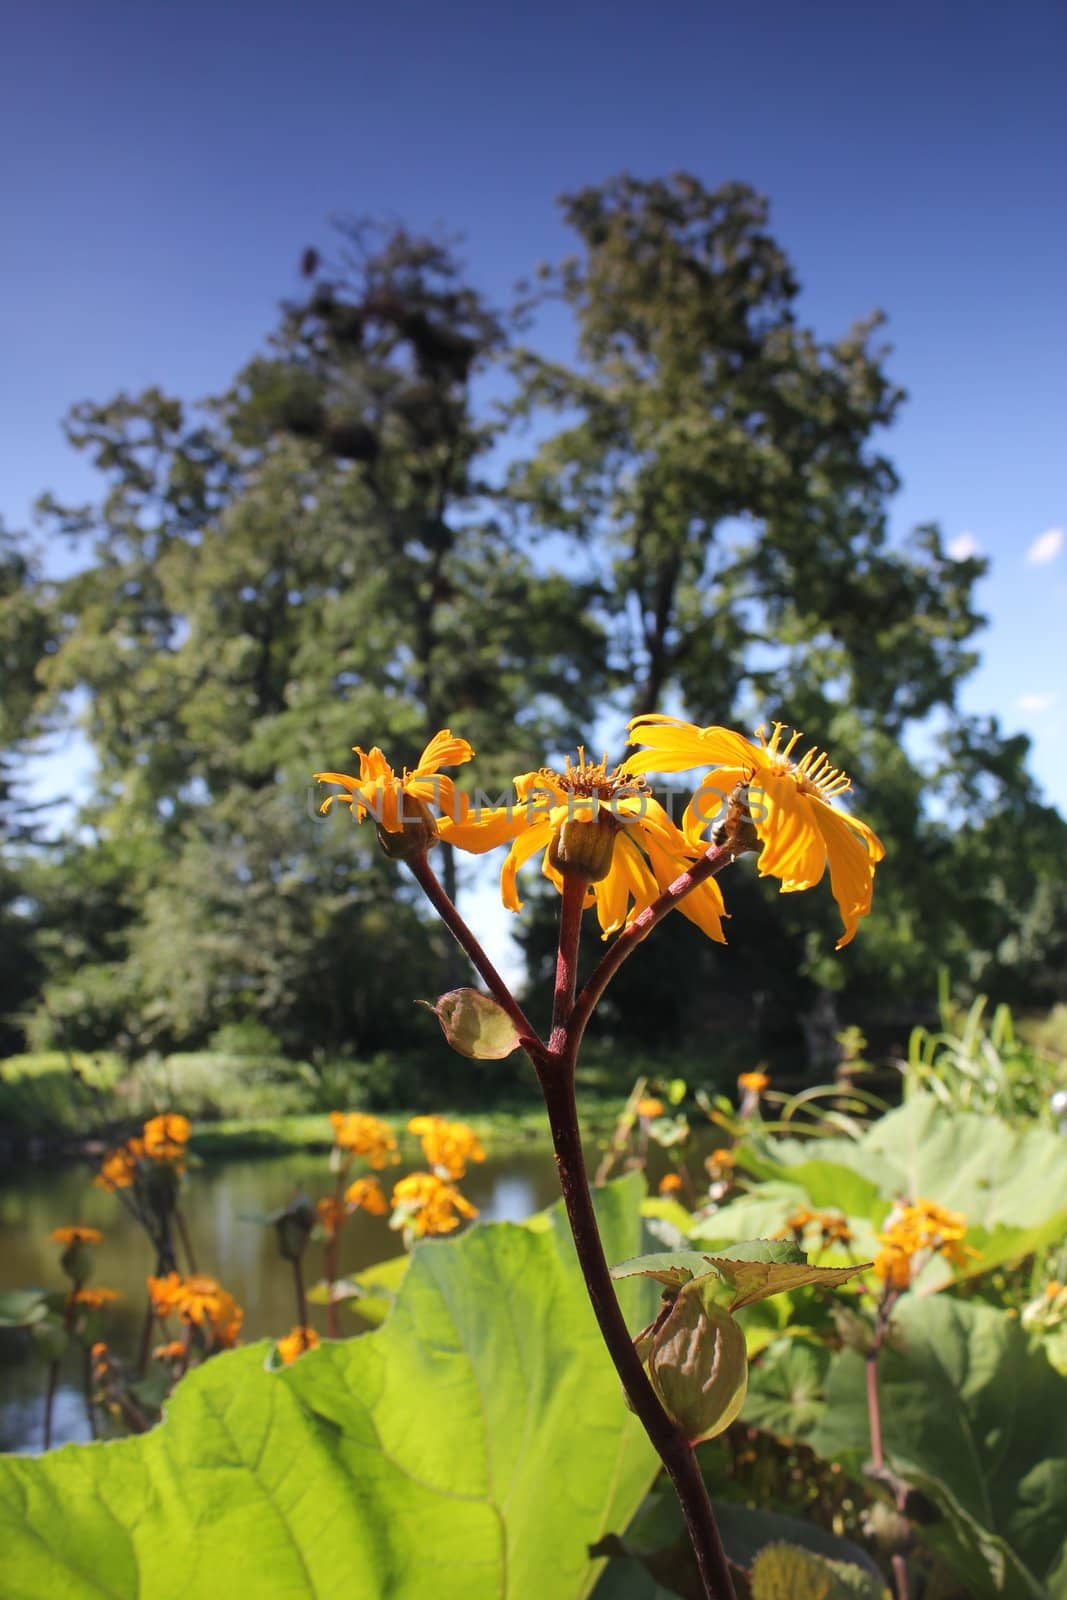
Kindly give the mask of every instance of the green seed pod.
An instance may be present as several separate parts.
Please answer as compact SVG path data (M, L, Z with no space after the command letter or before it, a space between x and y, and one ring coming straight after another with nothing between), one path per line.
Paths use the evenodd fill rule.
M743 1330L730 1313L711 1296L701 1295L699 1278L684 1288L657 1332L648 1355L648 1370L651 1383L666 1411L683 1430L692 1445L719 1435L736 1419L744 1402L748 1379L748 1355Z
M92 1276L94 1261L92 1247L86 1241L75 1239L65 1249L60 1260L61 1269L76 1284L83 1284L89 1281Z
M316 1221L316 1213L306 1195L299 1194L277 1218L275 1223L280 1255L287 1261L298 1261L302 1256Z
M599 882L607 876L612 866L615 841L620 825L611 812L602 806L595 816L571 818L564 822L549 844L549 861L564 876L579 876L591 882Z

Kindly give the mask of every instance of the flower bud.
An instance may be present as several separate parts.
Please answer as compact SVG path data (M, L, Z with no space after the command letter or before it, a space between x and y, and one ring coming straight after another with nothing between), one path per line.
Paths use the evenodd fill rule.
M94 1263L91 1245L84 1240L74 1239L65 1249L60 1259L60 1264L63 1271L76 1285L85 1283L91 1278Z
M384 853L392 860L409 861L423 857L438 841L438 829L435 817L425 802L408 793L401 793L399 800L399 813L403 826L398 831L388 831L379 824L376 828L378 841Z
M291 1262L301 1258L316 1222L316 1212L306 1195L299 1194L277 1218L276 1225L279 1249L282 1258Z
M693 1445L722 1433L738 1416L747 1393L748 1359L744 1333L737 1321L711 1294L702 1295L698 1278L679 1293L668 1316L662 1321L652 1341L647 1360L650 1381L664 1408Z
M567 819L552 837L548 853L549 862L564 876L581 877L592 883L602 881L608 874L612 865L615 840L620 825L611 812L599 806L594 814Z

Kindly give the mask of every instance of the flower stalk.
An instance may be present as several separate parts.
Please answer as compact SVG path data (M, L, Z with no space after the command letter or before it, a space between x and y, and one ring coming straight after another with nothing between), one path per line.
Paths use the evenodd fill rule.
M637 1353L617 1298L600 1236L583 1151L575 1093L575 1069L584 1029L607 985L633 949L678 902L729 864L739 852L735 843L715 848L675 881L615 941L583 988L578 990L578 962L586 878L576 874L564 875L552 1024L547 1045L540 1040L454 904L446 896L424 855L407 864L493 995L512 1018L524 1049L535 1067L546 1106L564 1204L589 1299L602 1336L630 1404L649 1437L678 1495L707 1600L736 1600L736 1593L714 1514L692 1445L659 1402Z

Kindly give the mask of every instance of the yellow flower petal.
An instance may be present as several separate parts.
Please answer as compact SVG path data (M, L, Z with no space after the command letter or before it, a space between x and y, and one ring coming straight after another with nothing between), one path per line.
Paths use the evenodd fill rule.
M454 766L470 761L475 754L467 740L453 736L450 729L445 729L438 732L426 746L412 775L416 777L435 773L441 766Z
M501 875L501 893L505 907L515 912L521 911L522 903L518 897L516 879L519 868L539 850L547 848L551 840L553 830L551 821L547 818L528 827L515 840L503 864Z
M524 804L517 803L513 806L482 810L471 820L454 821L449 817L443 817L439 825L440 836L444 841L470 853L484 853L506 843L510 843L530 825Z
M630 742L647 747L638 754L627 758L625 767L635 773L653 771L674 772L704 766L727 765L741 768L749 773L762 769L769 762L763 749L732 730L716 726L701 728L676 718L660 715L650 715L633 719L629 725Z
M852 830L851 819L818 800L811 802L814 819L824 842L829 862L832 891L840 912L845 931L835 947L840 950L851 941L857 930L860 918L869 913L873 894L874 864L866 838Z

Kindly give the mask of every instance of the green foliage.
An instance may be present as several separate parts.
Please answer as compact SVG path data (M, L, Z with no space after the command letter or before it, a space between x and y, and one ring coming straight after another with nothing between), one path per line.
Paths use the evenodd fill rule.
M82 1135L89 1129L104 1124L117 1108L112 1095L124 1071L120 1059L111 1053L90 1055L83 1052L46 1051L9 1057L0 1062L0 1125L21 1134Z
M918 1535L966 1581L968 1594L1026 1600L1044 1593L1046 1584L1067 1579L1067 1379L1053 1370L1040 1348L1008 1313L942 1296L906 1299L897 1313L901 1336L880 1360L879 1377L888 1464L938 1509L917 1521ZM813 1449L859 1473L869 1453L864 1361L858 1353L845 1349L831 1363L819 1422L809 1437Z
M7 1459L0 1469L6 1595L13 1600L136 1592L147 1600L233 1593L328 1594L469 1600L549 1594L562 1600L588 1595L600 1566L586 1551L606 1526L626 1525L652 1481L656 1458L627 1410L603 1351L566 1230L557 1212L553 1227L541 1232L500 1224L477 1228L457 1241L419 1245L386 1326L360 1339L320 1347L279 1373L264 1370L264 1345L217 1357L181 1383L160 1429L109 1446L70 1447L40 1460ZM608 1250L621 1255L637 1246L639 1180L633 1176L600 1195L600 1218Z
M763 1179L750 1193L700 1219L690 1236L697 1241L723 1241L781 1229L789 1212L802 1204L844 1211L853 1227L858 1250L873 1248L874 1234L898 1197L929 1199L965 1215L968 1242L978 1253L961 1273L982 1275L1001 1263L1018 1260L1060 1239L1067 1225L1067 1168L1060 1136L1036 1125L1017 1131L993 1115L947 1114L933 1095L916 1093L906 1105L875 1122L859 1139L832 1137L819 1139L757 1138L740 1159ZM923 1285L934 1288L952 1274L942 1261L935 1259L924 1269Z
M805 1549L785 1544L766 1546L755 1559L751 1574L752 1600L887 1600L888 1591L880 1581L853 1565L830 1561Z
M979 995L965 1011L954 1003L943 975L940 993L940 1031L916 1028L909 1039L905 1094L924 1090L951 1111L991 1112L1010 1121L1055 1123L1051 1102L1055 1090L1067 1087L1067 1054L1025 1042L1017 1035L1011 1009L1005 1004L998 1005L987 1019L988 997Z

